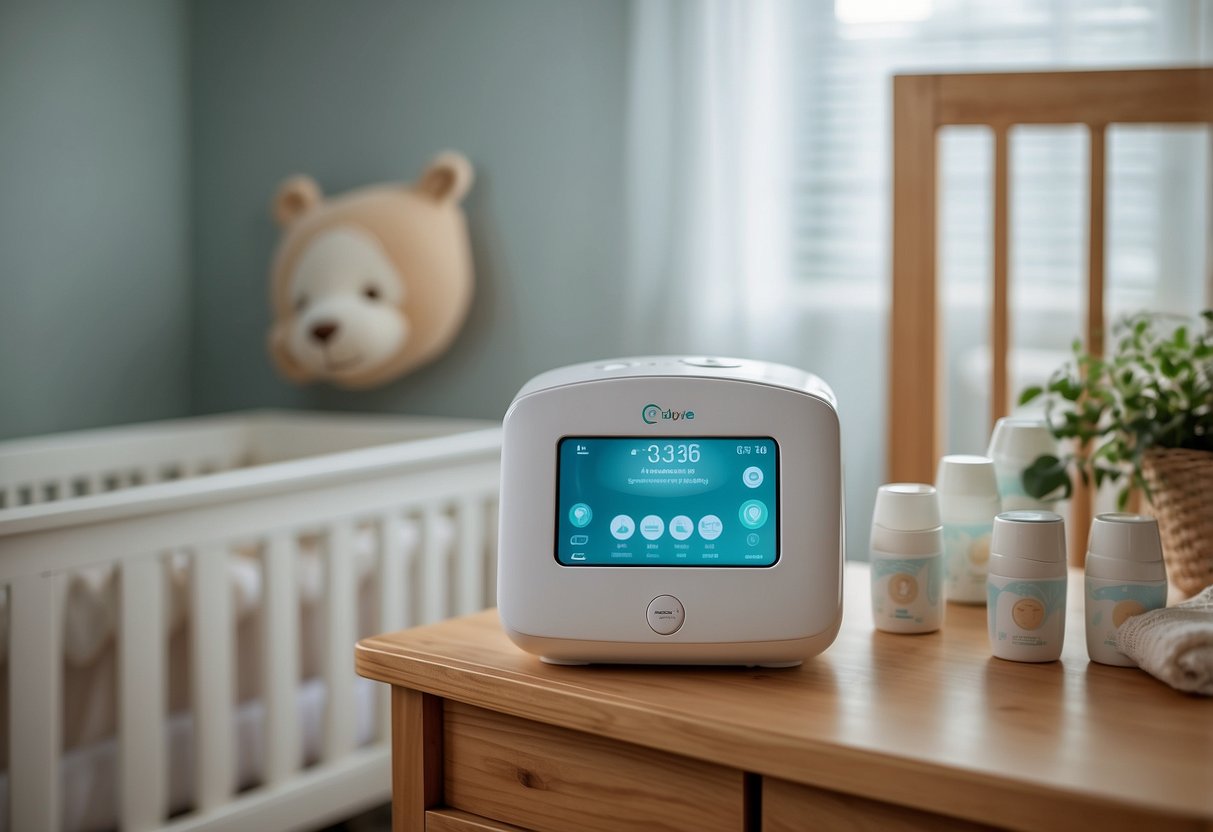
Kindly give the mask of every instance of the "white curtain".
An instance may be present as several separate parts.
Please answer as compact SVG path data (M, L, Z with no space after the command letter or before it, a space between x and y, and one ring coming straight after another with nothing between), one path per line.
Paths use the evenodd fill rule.
M790 77L775 28L784 12L776 2L733 0L662 0L633 4L627 192L630 272L626 283L629 341L651 351L760 355L775 350L792 318L781 313L779 300L789 281L786 172L789 168L786 85Z
M628 333L635 352L724 353L794 364L822 375L838 393L847 473L848 547L851 557L864 557L874 492L884 475L887 408L887 322L889 293L891 77L895 72L1190 64L1208 60L1213 39L1213 4L1199 0L753 0L635 0L632 8L628 140ZM1115 127L1110 143L1109 306L1193 307L1207 301L1208 135L1150 136ZM1012 137L1013 370L1020 385L1035 381L1019 369L1048 372L1079 330L1080 286L1084 266L1085 152L1079 130L1028 127ZM990 138L958 130L942 136L940 266L951 452L980 452L984 448L988 391L985 326L989 277Z

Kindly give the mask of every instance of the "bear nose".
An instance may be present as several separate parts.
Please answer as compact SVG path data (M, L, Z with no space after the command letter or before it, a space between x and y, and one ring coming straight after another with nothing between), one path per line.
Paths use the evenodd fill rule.
M337 333L338 329L338 325L331 322L322 322L313 326L311 330L311 334L313 338L321 343L325 343Z

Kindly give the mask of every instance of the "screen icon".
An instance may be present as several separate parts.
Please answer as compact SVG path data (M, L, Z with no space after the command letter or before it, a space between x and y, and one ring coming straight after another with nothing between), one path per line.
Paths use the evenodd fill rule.
M576 444L576 455L588 455L589 453L588 447L582 444Z
M578 528L584 528L590 523L593 513L589 506L584 503L577 503L571 507L569 514L570 523Z
M760 540L759 534L752 532L747 535L746 541L748 545L752 547L757 545Z
M632 518L626 515L621 514L613 518L610 524L610 529L613 536L619 540L627 540L635 533L635 524Z
M643 537L650 541L658 539L664 533L665 525L661 517L654 515L649 515L642 518L640 525L640 530Z
M670 535L676 540L681 541L688 539L694 532L694 524L690 517L683 515L678 515L671 519L669 526Z
M768 514L768 510L764 503L758 500L749 500L742 504L739 510L739 518L741 522L746 528L753 529L757 529L764 525L767 520Z
M587 544L590 536L583 534L573 534L570 539L570 544L574 546L582 546Z
M575 552L571 554L571 560L578 561L586 561L586 552Z
M698 529L700 536L707 540L715 540L720 536L723 530L723 524L719 517L710 513L700 519L698 525Z
M756 466L750 466L744 470L742 477L744 485L750 488L756 488L761 485L764 480L764 475L762 470Z

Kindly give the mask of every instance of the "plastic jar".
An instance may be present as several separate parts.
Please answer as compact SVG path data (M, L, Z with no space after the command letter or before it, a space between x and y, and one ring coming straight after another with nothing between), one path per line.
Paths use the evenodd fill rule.
M1022 472L1041 455L1056 455L1057 447L1046 422L1040 420L1004 417L998 420L993 431L987 452L988 457L992 459L996 470L997 486L1001 496L1004 510L1048 510L1053 507L1052 503L1036 499L1028 495L1022 484Z
M987 596L986 580L994 517L1002 511L994 464L988 457L964 455L948 455L941 458L936 477L942 523L946 565L946 596L948 601L973 604L985 604Z
M1003 659L1026 662L1045 662L1060 658L1064 639L1067 578L1064 522L1058 514L1046 511L1019 510L1002 513L995 518L987 583L989 636L993 655Z
M1115 632L1127 617L1166 606L1167 583L1157 522L1153 518L1134 514L1110 513L1096 516L1092 522L1085 568L1085 616L1087 652L1092 661L1112 665L1135 667L1135 662L1116 649Z
M925 633L937 630L942 626L944 613L943 562L943 541L937 492L933 486L913 483L883 484L878 490L873 518L870 543L872 612L876 629L894 633Z

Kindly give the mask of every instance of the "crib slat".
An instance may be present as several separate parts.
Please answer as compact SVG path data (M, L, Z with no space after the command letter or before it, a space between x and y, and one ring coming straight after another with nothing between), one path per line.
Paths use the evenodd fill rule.
M265 562L265 603L262 653L265 658L264 690L267 704L266 761L265 782L271 785L281 782L295 772L301 764L300 725L297 698L300 680L299 655L299 603L296 581L296 547L294 534L282 531L270 535Z
M458 526L459 542L457 572L457 613L462 615L483 609L485 592L484 582L485 566L484 562L486 549L484 544L485 518L483 500L466 498L460 501L458 509Z
M408 607L409 595L406 591L407 571L409 553L406 549L402 529L403 521L397 512L390 511L383 514L380 521L382 540L379 588L380 632L392 632L408 626L411 617Z
M355 539L353 523L349 519L333 522L330 533L328 565L328 579L325 599L327 632L324 672L326 692L324 759L329 760L340 759L355 748L354 659L354 646L356 639L356 620Z
M159 828L164 818L166 806L166 750L164 730L166 715L166 689L164 625L164 577L162 565L155 555L127 559L121 563L119 724L121 820L124 831Z
M229 585L227 548L216 543L199 547L193 563L192 598L192 689L195 712L196 784L197 806L203 812L227 802L234 786L233 687L233 648L234 624L231 609L231 590Z
M56 830L60 828L59 764L61 744L61 706L63 644L62 575L54 573L22 577L10 584L10 715L10 827L17 830Z
M426 506L422 514L422 545L420 614L422 624L435 623L448 615L448 580L449 576L446 547L438 532L441 516L438 506Z

